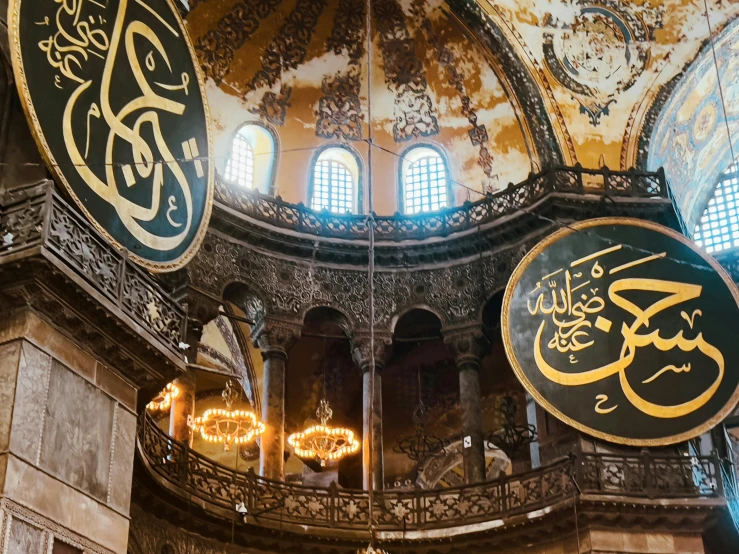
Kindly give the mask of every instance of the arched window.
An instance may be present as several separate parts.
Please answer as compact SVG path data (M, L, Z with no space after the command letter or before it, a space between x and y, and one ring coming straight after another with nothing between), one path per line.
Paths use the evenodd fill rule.
M419 146L407 152L403 158L402 170L403 188L403 209L406 214L434 211L445 208L449 206L449 185L447 167L442 157L434 148Z
M314 210L327 210L331 212L340 214L357 212L358 197L359 167L357 161L352 152L345 148L339 147L334 147L323 150L317 159L314 166L312 187L311 206Z
M224 179L231 184L257 190L264 193L268 193L270 188L275 157L275 140L273 134L263 126L255 124L246 124L238 130L233 140L229 157L224 174Z
M722 174L711 198L694 232L694 239L696 243L702 246L709 252L713 252L735 247L739 247L739 157L727 170Z

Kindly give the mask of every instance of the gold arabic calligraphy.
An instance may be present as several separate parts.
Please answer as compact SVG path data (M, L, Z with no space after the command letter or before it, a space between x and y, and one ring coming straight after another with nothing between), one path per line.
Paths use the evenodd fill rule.
M38 44L52 68L59 71L55 82L60 89L63 77L76 86L66 105L63 116L64 140L71 160L80 176L95 194L114 208L126 229L142 244L155 250L168 251L178 247L188 237L193 221L193 196L186 174L163 135L160 122L160 112L182 116L186 110L185 104L158 94L153 88L187 96L192 79L187 72L182 72L174 83L149 82L159 63L170 74L175 74L170 58L161 40L150 26L139 20L125 22L129 0L120 0L110 36L100 26L106 23L106 6L99 0L53 0L59 5L56 15L57 32ZM111 84L120 47L122 48L141 94L115 112L111 105ZM90 150L93 119L104 121L109 131L105 141L104 178L99 177L87 160ZM84 93L93 85L93 79L84 79L84 68L92 54L105 60L100 86L100 100L80 107ZM126 187L133 187L141 180L151 180L152 186L149 205L143 206L123 197L119 191L118 180L122 174ZM199 178L205 175L202 163L198 158L200 150L195 137L181 143L184 159L192 162ZM81 149L74 131L73 121L79 109L84 109L87 127ZM157 234L143 226L158 218L163 210L172 234ZM179 37L178 32L144 0L132 0L153 15L167 31ZM118 151L121 139L131 147L132 164L116 163L114 150ZM162 193L169 181L179 190L163 199ZM148 52L144 57L145 71L138 56L143 44L148 45ZM153 144L149 144L143 135L146 130L153 138ZM132 115L138 116L130 126L123 122ZM51 25L46 17L39 25Z
M542 345L547 328L547 318L541 321L535 339L534 356L537 367L547 379L564 386L588 385L618 374L622 390L629 402L644 414L660 418L678 418L693 412L706 404L718 390L724 376L724 357L719 350L704 339L702 331L692 338L686 338L682 329L673 337L663 338L658 329L642 334L640 329L649 327L650 319L667 309L700 297L702 290L700 285L663 280L631 277L612 281L607 291L608 301L635 317L631 325L622 324L621 333L623 341L618 360L594 369L577 373L564 372L546 362ZM599 295L598 281L606 273L597 258L622 249L621 244L571 262L569 269L561 269L544 276L530 293L527 305L529 314L549 316L555 329L552 337L546 344L547 349L569 354L569 362L574 365L578 361L575 354L593 346L596 340L592 334L594 328L608 334L613 323L600 314L606 306L605 295ZM663 353L676 348L683 352L699 351L716 363L718 375L708 388L690 401L672 405L664 405L651 402L639 395L630 384L626 374L638 349L652 345ZM629 291L651 291L665 294L644 310L625 298L623 294ZM665 257L665 252L632 261L610 269L607 274L611 275ZM666 365L641 383L650 384L667 372L686 373L692 371L691 363L686 363L680 366ZM600 414L612 413L618 406L603 406L608 400L608 395L600 394L596 397L595 411ZM694 310L690 316L682 310L681 316L693 330L701 310ZM582 271L576 268L596 259L592 266L587 281ZM539 292L532 304L531 297ZM549 286L549 293L543 289ZM576 280L584 281L575 285Z

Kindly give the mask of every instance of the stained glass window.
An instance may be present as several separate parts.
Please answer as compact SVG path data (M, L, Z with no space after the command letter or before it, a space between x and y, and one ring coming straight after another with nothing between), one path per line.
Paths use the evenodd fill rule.
M696 243L702 246L709 252L715 252L730 248L739 247L739 161L735 161L721 176L712 197L695 230L693 237Z
M430 148L419 148L417 152L412 150L404 157L410 161L405 169L404 180L404 208L406 214L434 211L448 207L448 184L446 167L441 156Z

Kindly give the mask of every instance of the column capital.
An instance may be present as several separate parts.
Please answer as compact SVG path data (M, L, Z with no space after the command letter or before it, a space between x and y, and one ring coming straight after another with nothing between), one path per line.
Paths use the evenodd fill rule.
M369 332L360 332L355 334L351 340L351 350L354 361L362 372L368 372L370 368L371 351L370 346L370 336ZM375 367L376 371L381 371L389 360L392 352L392 335L388 333L375 332L374 345Z
M287 359L287 352L297 341L300 337L302 330L302 323L292 320L286 320L265 316L255 323L251 331L251 337L254 345L261 349L263 358L278 356Z
M442 333L444 337L444 342L450 346L459 370L465 370L470 369L479 370L481 363L483 357L489 353L490 349L490 343L483 331L483 327L481 322L473 322L464 325L442 329Z

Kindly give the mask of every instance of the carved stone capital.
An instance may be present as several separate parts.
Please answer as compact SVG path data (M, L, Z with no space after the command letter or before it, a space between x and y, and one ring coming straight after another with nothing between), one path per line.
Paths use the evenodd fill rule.
M267 359L271 357L279 356L287 358L287 352L295 343L300 337L302 329L302 324L296 321L285 320L268 317L264 317L257 321L250 335L255 346L261 349L263 358Z
M371 353L370 342L370 337L368 332L356 333L351 341L351 350L354 361L362 372L366 372L370 370ZM376 333L374 337L374 347L375 367L376 371L381 371L389 360L392 352L392 335L385 333Z
M470 369L479 370L481 364L482 358L490 352L490 344L483 331L483 327L481 322L475 322L452 328L443 329L444 342L450 346L458 368L460 371Z

